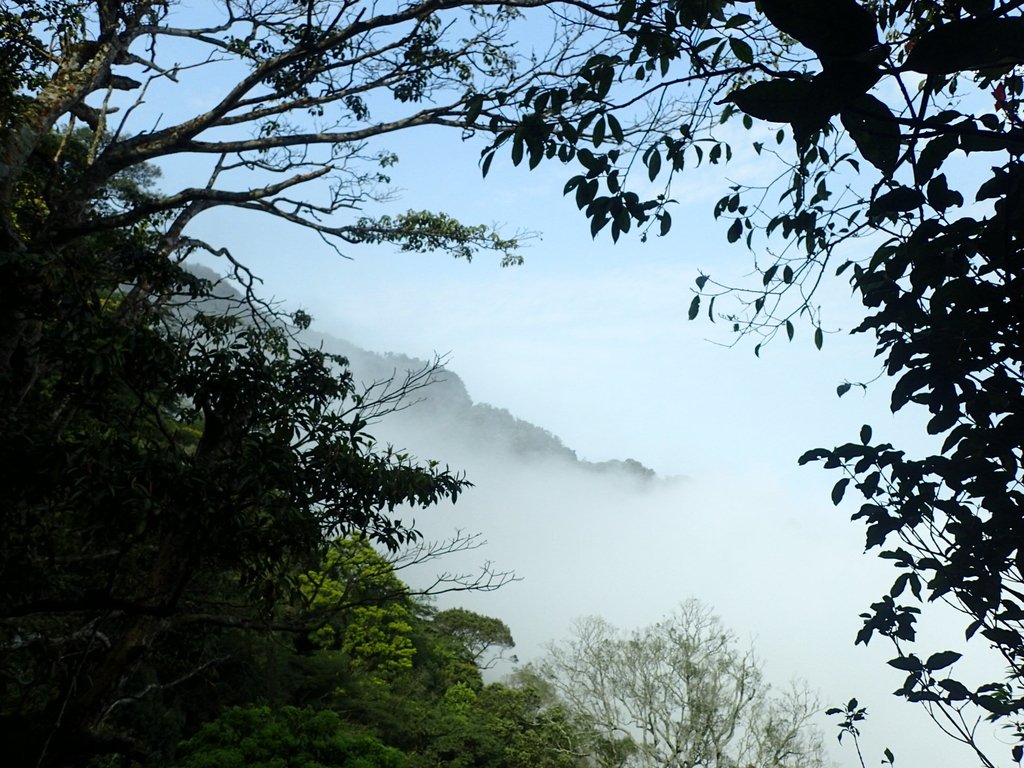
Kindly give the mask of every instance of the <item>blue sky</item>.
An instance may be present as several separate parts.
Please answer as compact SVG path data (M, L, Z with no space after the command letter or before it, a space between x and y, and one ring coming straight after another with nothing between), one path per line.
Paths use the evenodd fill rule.
M642 244L635 238L591 240L585 219L560 192L568 172L552 164L531 173L499 162L485 181L476 166L477 146L437 130L401 137L395 181L406 190L391 209L437 207L472 222L540 231L520 267L504 269L484 254L469 265L440 254L398 254L387 248L354 248L344 260L306 233L264 221L212 218L202 225L264 278L266 292L314 315L316 328L373 350L421 356L447 352L474 400L497 405L554 433L585 459L635 458L662 474L687 480L660 493L630 495L572 475L446 452L446 446L413 446L421 453L466 468L478 486L457 507L429 519L426 528L439 536L457 525L482 531L491 544L481 555L516 570L525 580L501 591L458 600L509 622L526 658L566 630L572 617L596 612L625 627L655 621L688 596L707 600L741 636L755 643L777 685L796 675L807 679L828 705L858 695L875 715L866 731L876 753L888 745L909 765L940 764L949 749L921 712L890 696L901 676L884 665L893 652L883 645L853 648L858 612L887 589L888 569L862 550L863 528L848 521L855 502L833 509L828 494L838 475L795 463L805 449L856 439L861 423L872 423L876 436L909 448L927 448L921 413L890 414L886 382L836 398L837 383L875 379L880 369L869 337L848 335L861 313L842 279L822 288L827 333L823 350L814 349L809 328L799 326L794 342L777 339L756 358L748 341L735 345L727 324L685 319L694 280L701 270L738 280L748 279L753 255L725 242L725 224L713 222L711 208L729 168L704 172L684 190L671 234ZM935 649L964 646L954 623L929 621ZM852 764L853 752L835 751L839 764Z
M537 232L520 267L503 269L485 253L470 264L439 254L400 254L387 247L350 248L344 260L308 232L263 217L219 210L196 219L194 233L227 247L264 281L263 293L314 315L316 328L372 350L420 356L445 353L475 400L499 406L556 434L584 459L633 459L683 481L653 493L632 493L553 468L517 466L489 457L446 453L448 446L414 446L418 452L465 467L478 487L455 508L424 521L437 536L459 524L483 532L491 544L483 555L519 572L524 582L467 600L471 608L506 619L527 656L564 631L573 616L596 612L625 627L656 620L688 596L707 600L742 637L755 641L776 684L803 675L829 705L857 694L876 714L868 729L875 752L891 745L902 765L945 765L949 747L919 712L888 695L901 681L884 663L888 647L853 648L858 612L885 589L888 570L862 552L863 530L848 520L855 503L833 509L828 492L838 476L815 467L798 468L795 460L805 449L855 440L862 423L871 423L877 437L911 449L928 449L921 413L890 414L886 381L837 399L839 382L873 380L880 371L870 338L848 334L862 313L843 280L829 281L819 293L827 333L823 350L815 350L808 326L799 326L792 344L779 337L756 358L750 341L734 342L727 324L685 319L695 279L702 270L725 282L751 282L752 253L726 243L726 223L713 221L710 210L732 179L754 180L770 170L764 160L745 154L727 166L696 169L675 183L674 227L666 238L591 239L585 219L560 192L571 171L550 163L530 173L501 158L484 181L476 164L483 140L462 141L455 131L424 129L391 136L384 145L401 158L391 173L402 197L370 213L429 208L449 212L464 221ZM206 104L222 83L209 79L162 99L155 90L149 108L166 110L165 122ZM202 167L178 159L164 168L167 189L203 184ZM934 647L962 649L962 635L947 622L933 621ZM835 753L843 765L854 765L849 751Z
M857 389L838 401L834 389L843 380L868 381L880 372L869 337L848 335L861 313L844 280L834 280L821 291L827 335L823 351L814 349L809 326L799 327L793 343L779 338L754 357L752 340L736 341L726 322L710 323L704 313L692 323L686 317L696 276L702 272L749 285L753 254L725 241L726 224L712 220L711 209L733 168L705 168L679 197L689 201L673 208L674 226L668 236L643 242L627 235L615 246L606 235L591 239L585 218L560 191L570 170L550 164L531 172L496 162L489 179L482 179L476 162L480 143L460 141L455 133L433 130L401 136L393 177L405 193L389 210L432 208L452 213L469 223L497 224L507 231L530 230L540 234L526 246L525 265L502 269L488 253L469 263L440 254L401 254L385 247L351 247L343 260L313 236L286 225L242 215L199 220L196 224L218 242L227 242L265 282L265 291L282 299L286 307L308 309L320 328L374 350L427 356L446 352L475 399L499 405L558 434L584 457L597 460L630 456L668 475L699 473L731 462L792 468L803 449L855 437L861 424L870 420L878 430L895 429L917 439L916 418L888 413L885 383L864 394Z

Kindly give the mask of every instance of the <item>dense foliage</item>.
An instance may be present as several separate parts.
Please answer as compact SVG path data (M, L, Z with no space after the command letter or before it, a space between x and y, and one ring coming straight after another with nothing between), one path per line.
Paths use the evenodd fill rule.
M409 509L456 499L467 481L435 461L422 463L372 439L366 428L431 379L433 368L367 390L355 385L344 358L302 345L295 334L310 318L280 316L264 302L242 256L195 236L192 222L211 208L230 207L303 227L338 248L386 242L406 251L442 251L467 259L484 249L516 263L518 240L438 212L381 209L393 198L388 171L398 157L372 140L423 126L471 130L481 93L510 93L558 76L576 36L559 33L540 59L511 46L510 28L533 2L415 2L386 9L374 3L233 0L190 10L171 2L27 2L0 4L0 449L0 531L0 725L5 759L15 765L418 765L573 766L578 757L562 749L566 719L531 689L483 685L480 670L513 646L505 624L467 611L434 611L422 601L423 592L495 588L508 576L485 569L479 578L443 577L425 589L413 589L396 574L400 568L475 545L470 537L428 544L411 525ZM221 259L233 288L183 266L197 252ZM171 163L189 179L174 188L159 173ZM201 83L201 104L180 90Z
M331 618L346 617L337 627L324 616L324 592L309 593L309 574L324 566L341 580L336 537L354 536L343 563L357 568L357 554L418 546L418 533L398 510L456 498L467 482L437 463L421 463L370 438L365 427L430 378L431 371L367 391L355 385L344 359L297 343L292 325L262 302L245 267L219 246L190 237L189 222L211 206L232 205L292 221L348 243L391 242L407 250L447 249L463 257L488 247L511 257L516 242L437 213L413 212L326 224L325 216L386 197L388 154L364 154L364 138L403 127L442 122L442 112L421 105L431 92L474 76L451 68L464 57L496 55L500 20L474 9L481 37L453 51L440 46L437 22L416 9L364 25L364 12L339 4L226 3L220 21L188 30L171 22L172 3L27 2L0 7L0 424L5 479L0 489L0 707L6 756L16 764L81 765L93 756L116 755L141 761L172 753L176 740L228 703L247 704L269 693L253 682L222 688L255 653L271 654L275 644L330 646L356 671L396 674L411 667L411 606L395 602L409 587L378 595L367 577L359 607L332 593ZM157 130L143 108L147 91L227 56L248 70L210 110ZM194 187L162 190L154 161L188 152L219 158ZM187 271L182 262L199 249L220 255L243 289L241 297ZM400 125L374 123L361 97L378 88L413 115ZM191 65L161 65L162 43L186 38L205 49ZM296 204L285 192L334 174L323 201ZM280 178L234 191L217 185L243 172ZM314 114L335 102L345 108L329 130ZM296 111L310 122L299 132L287 120ZM332 645L323 636L329 628L346 639Z
M381 401L356 389L343 360L294 344L279 321L244 304L231 313L205 311L214 288L156 253L152 237L144 230L99 235L5 261L18 280L4 284L9 310L19 311L2 386L3 463L14 470L3 483L3 551L0 559L3 707L11 751L58 763L95 751L136 751L112 722L135 700L220 662L222 629L300 623L291 606L300 591L297 573L319 563L326 538L353 531L394 550L418 535L391 512L400 504L426 505L457 496L465 481L437 467L420 466L364 436L365 414ZM29 229L28 216L20 215L19 227Z
M892 407L925 406L942 451L916 459L862 431L859 441L803 457L845 472L832 494L837 503L851 485L863 495L868 544L900 569L890 592L867 610L860 642L881 634L895 642L907 700L923 702L951 734L973 746L976 711L1009 725L1014 760L1024 756L1024 608L1021 291L1024 16L1017 0L681 0L677 2L413 2L386 9L366 2L225 2L201 18L180 18L171 2L27 2L0 5L0 447L6 475L0 494L0 715L7 754L18 764L68 765L111 756L140 762L168 760L184 737L189 761L209 747L249 762L292 748L311 764L342 760L420 764L573 765L588 759L564 734L591 727L539 690L483 686L477 665L511 639L499 623L460 613L430 615L379 557L418 539L396 510L458 496L462 478L373 443L364 428L402 393L356 390L344 360L297 344L286 321L262 303L242 257L193 236L189 225L207 210L228 206L297 224L339 247L381 242L469 257L484 248L517 262L517 240L434 211L383 212L395 157L374 140L427 124L493 137L481 160L485 174L501 146L530 167L555 159L580 166L565 186L597 233L670 232L671 180L692 165L725 163L739 150L720 138L723 122L750 130L750 152L779 164L776 178L728 188L713 212L728 223L726 238L756 251L760 284L735 290L701 274L689 314L728 319L737 333L794 338L803 317L820 347L827 329L814 292L829 271L847 275L867 310L857 331L874 335L892 385ZM951 676L957 653L912 653L919 601L951 601L1004 658L1008 678L971 684ZM556 6L552 43L537 57L510 44L521 10ZM220 257L245 293L232 297L181 266L197 251ZM190 114L155 115L145 106L150 95L180 107L174 89L201 76L213 96ZM194 162L199 177L174 189L160 188L155 164ZM854 729L861 710L851 701L843 727ZM639 192L661 180L665 191L649 200Z
M273 768L285 762L298 768L404 768L408 763L401 752L384 746L371 736L351 732L334 711L283 707L276 710L264 707L229 708L215 721L206 725L193 737L182 745L182 768Z
M364 539L337 541L342 557L328 556L321 569L309 573L307 584L350 583L359 591L341 600L314 599L320 609L330 605L329 643L319 627L303 637L278 633L251 636L239 659L205 682L219 705L196 723L199 731L166 753L184 768L229 765L287 765L332 768L433 768L437 766L490 766L494 768L579 768L581 756L569 750L570 736L586 726L570 719L531 685L485 684L475 660L483 648L512 645L510 630L501 621L460 609L439 611L410 596L383 556L370 554ZM161 717L173 721L175 701L166 701ZM471 636L451 630L453 626L474 626ZM380 616L401 616L399 621L377 622ZM368 607L373 641L367 643ZM355 570L371 576L348 580Z

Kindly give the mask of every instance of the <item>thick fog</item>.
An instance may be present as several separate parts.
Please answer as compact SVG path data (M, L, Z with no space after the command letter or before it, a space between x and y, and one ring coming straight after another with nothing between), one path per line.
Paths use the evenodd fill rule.
M402 574L419 588L431 584L438 574L472 574L487 563L495 572L514 571L517 580L495 591L446 594L437 599L441 606L459 605L503 620L512 628L521 662L537 657L547 643L565 635L575 617L597 614L626 630L656 621L690 596L710 604L742 641L754 646L773 684L781 688L797 677L820 694L822 709L856 696L870 711L863 738L872 762L885 746L895 751L901 765L942 765L954 753L922 712L891 696L903 677L884 663L895 654L878 639L868 648L852 646L861 609L886 591L892 577L887 567L861 550L860 531L841 514L823 508L820 496L801 498L769 476L732 467L699 476L661 477L634 461L583 462L553 434L492 405L474 403L457 373L447 370L438 383L416 393L419 402L372 425L370 431L380 441L464 471L475 485L454 504L408 512L427 539L444 539L457 533L478 533L487 545L425 564ZM348 355L359 378L372 382L425 364L406 356L375 356L328 337L325 348ZM818 720L838 765L855 765L856 754L835 744L835 726L822 715ZM936 642L963 646L952 622L926 621Z
M856 696L869 710L863 730L866 764L877 766L885 746L894 750L900 768L975 764L970 751L943 736L923 711L891 695L904 676L884 663L897 654L877 637L868 648L853 645L861 612L888 590L894 573L872 553L863 553L863 526L848 519L858 506L853 491L838 509L828 501L837 473L795 464L803 450L855 440L863 423L874 426L876 438L916 452L936 450L923 429L927 414L888 411L888 391L870 338L848 334L864 317L842 280L826 281L814 296L822 305L825 344L817 351L807 326L799 322L793 344L779 337L754 358L751 339L736 340L720 317L686 321L694 277L704 271L732 286L748 282L752 254L724 248L724 229L707 221L721 181L701 176L673 192L683 199L670 237L618 244L591 239L571 201L562 200L563 169L542 167L527 175L496 164L483 184L471 152L428 133L430 143L395 144L403 159L395 178L409 185L402 206L437 208L438 186L417 181L445 178L443 207L467 221L523 224L543 232L518 269L502 270L482 256L470 265L439 255L397 254L383 247L358 250L351 262L284 227L243 217L211 219L211 239L226 239L287 309L308 309L319 331L351 340L326 345L349 356L364 378L377 379L419 364L435 350L452 351L448 381L425 393L427 400L370 427L378 439L465 471L475 486L453 505L414 512L417 524L428 537L444 539L457 530L479 532L488 545L402 574L426 585L438 570L470 573L487 560L521 579L491 593L443 595L439 601L503 619L512 629L520 659L531 659L582 615L597 614L626 629L657 620L689 596L705 601L763 658L768 678L781 687L797 676L821 693L822 709ZM919 652L966 650L961 621L942 605L925 607ZM985 669L986 644L976 639L956 673L968 679L967 663L981 666L976 678L1001 679L1000 667ZM822 715L820 722L837 766L859 766L852 748L836 744L834 725ZM869 383L838 400L835 387L845 381ZM387 358L364 354L357 347L401 353ZM659 473L654 479L627 460L634 459Z

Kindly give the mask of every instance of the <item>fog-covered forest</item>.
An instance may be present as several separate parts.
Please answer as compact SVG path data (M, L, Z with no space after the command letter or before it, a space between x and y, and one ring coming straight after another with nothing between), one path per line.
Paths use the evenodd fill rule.
M1024 345L1021 240L1024 235L1024 3L1014 0L610 0L228 0L192 5L171 0L0 1L0 488L0 732L4 765L215 768L814 768L827 765L1019 765L1024 757ZM601 437L597 451L472 392L450 359L339 336L277 287L334 290L351 259L378 263L374 288L402 303L405 277L455 325L473 330L490 310L452 304L441 263L538 275L579 257L669 248L689 273L670 287L695 343L758 359L801 344L821 357L786 357L788 392L762 392L761 369L711 365L695 345L684 373L623 353L627 328L593 334L612 351L594 367L508 364L480 333L475 376L559 404L558 422ZM827 436L785 459L831 478L813 511L775 458L809 422ZM705 452L720 464L714 477L654 467L643 439L668 434L692 460ZM572 283L510 310L535 322L523 345L555 342L555 303L577 293ZM801 392L834 348L860 350L871 364L829 371L828 406ZM379 296L354 279L332 299L343 311ZM361 311L365 326L400 323L381 301ZM730 425L728 416L763 396L770 405ZM661 396L704 381L703 398ZM655 299L651 290L630 298L638 318ZM671 428L676 408L692 414L692 431ZM730 259L690 261L716 243ZM874 421L844 433L849 412Z

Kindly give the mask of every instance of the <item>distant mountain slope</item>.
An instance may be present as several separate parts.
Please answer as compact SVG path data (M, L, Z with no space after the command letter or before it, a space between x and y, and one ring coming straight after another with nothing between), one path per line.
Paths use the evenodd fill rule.
M514 416L505 409L473 401L460 377L451 370L441 369L432 383L417 392L402 410L389 414L370 430L376 437L424 458L434 458L457 465L462 457L477 457L481 454L513 458L527 463L561 461L583 470L610 474L637 481L655 480L655 472L632 459L593 462L582 460L556 436L547 430ZM378 382L403 379L408 371L420 371L430 366L430 362L395 353L382 354L366 350L353 343L311 329L298 336L305 343L345 357L349 361L354 377L365 386ZM208 300L203 307L210 312L237 311L240 294L208 268L192 265L191 270L199 276L219 283L217 292L224 300Z
M582 460L555 435L543 428L516 417L507 410L484 403L475 403L458 374L444 367L432 384L416 393L410 407L387 416L380 424L380 436L424 455L432 457L446 448L455 448L457 454L478 452L505 453L528 462L559 460L571 463L582 469L598 472L621 474L637 480L654 480L655 472L632 459L593 462ZM403 377L406 371L420 371L430 362L399 354L381 354L365 350L348 341L311 332L303 335L305 341L346 357L357 380L367 384ZM402 444L403 437L413 440L412 444Z

